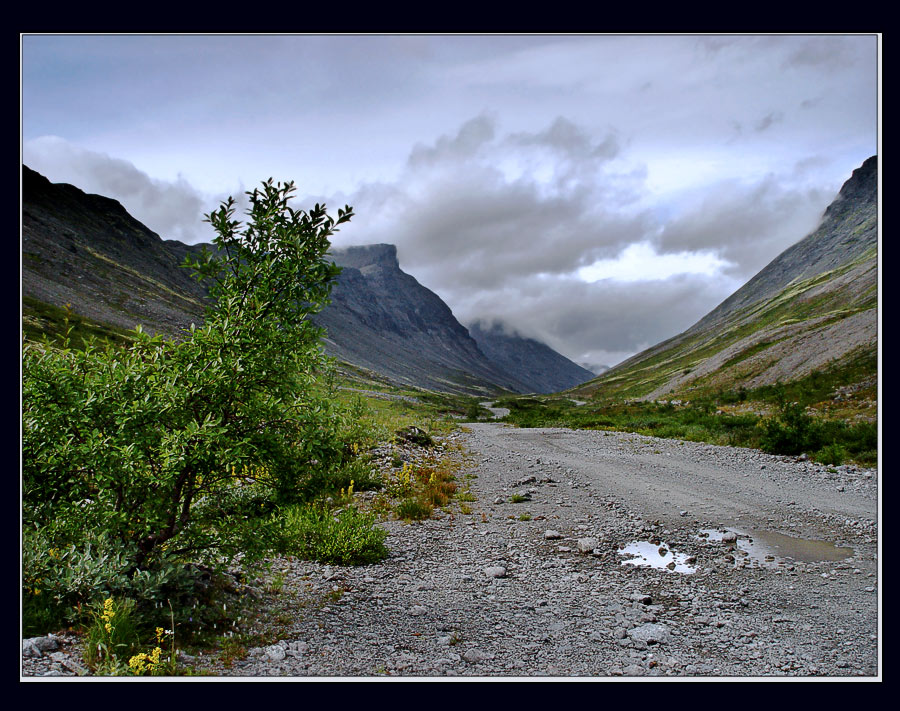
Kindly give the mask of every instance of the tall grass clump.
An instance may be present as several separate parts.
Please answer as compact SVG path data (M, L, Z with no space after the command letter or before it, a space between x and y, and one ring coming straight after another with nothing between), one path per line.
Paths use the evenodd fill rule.
M376 525L374 515L363 512L352 506L344 509L335 515L325 508L312 504L289 507L282 513L284 530L281 547L283 553L321 562L340 565L361 565L375 563L383 559L388 554L384 542L388 533Z

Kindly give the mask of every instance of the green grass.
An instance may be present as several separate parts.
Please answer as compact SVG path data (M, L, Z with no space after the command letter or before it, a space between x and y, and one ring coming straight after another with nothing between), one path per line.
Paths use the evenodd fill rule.
M23 317L22 326L25 339L29 341L40 341L47 337L53 345L61 346L67 331L66 320L68 316L70 347L82 350L91 338L118 344L128 344L132 339L128 330L95 321L72 311L49 304L27 296L23 296Z

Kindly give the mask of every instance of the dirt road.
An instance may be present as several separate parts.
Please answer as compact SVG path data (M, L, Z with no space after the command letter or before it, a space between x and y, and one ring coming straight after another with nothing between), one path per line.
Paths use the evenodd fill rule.
M421 523L385 522L391 556L381 564L356 569L285 560L281 569L294 623L279 644L255 649L230 669L214 666L216 673L249 676L410 676L749 677L806 676L878 678L880 634L877 550L877 475L874 470L820 465L753 451L625 434L547 429L529 430L482 422L449 437L469 452L459 480L476 498Z
M638 435L558 429L519 429L493 425L471 424L473 448L483 452L490 463L515 463L525 460L553 461L552 469L562 471L582 482L593 494L617 497L645 519L658 519L668 524L680 523L681 512L687 510L692 518L702 518L717 525L747 525L757 528L795 528L806 537L839 538L856 535L856 528L845 532L843 522L849 518L874 524L877 511L876 477L872 473L845 467L836 468L767 455L759 451L645 437Z

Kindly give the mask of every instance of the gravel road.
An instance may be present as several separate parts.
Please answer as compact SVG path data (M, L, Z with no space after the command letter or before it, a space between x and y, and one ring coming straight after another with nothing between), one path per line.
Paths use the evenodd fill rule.
M850 466L830 467L754 451L617 433L555 429L521 429L481 422L451 435L445 445L461 444L467 461L459 475L477 498L466 515L457 506L423 523L385 522L391 556L379 565L351 568L288 560L280 561L282 620L288 614L283 640L254 650L230 667L203 658L192 661L216 674L237 676L714 677L879 677L878 472ZM648 564L624 555L640 543Z

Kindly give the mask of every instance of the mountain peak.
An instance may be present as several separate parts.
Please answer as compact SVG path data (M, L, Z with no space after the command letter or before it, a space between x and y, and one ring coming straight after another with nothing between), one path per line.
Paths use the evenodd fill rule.
M875 203L877 199L877 185L878 165L877 156L871 156L858 168L853 171L850 178L844 183L835 201L830 204L824 213L825 217L838 217L844 214L848 204L856 207L868 203Z
M332 249L331 256L339 266L360 269L370 266L378 266L399 269L399 264L397 256L397 249L394 244L375 244L352 246L341 249Z

